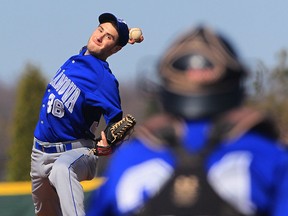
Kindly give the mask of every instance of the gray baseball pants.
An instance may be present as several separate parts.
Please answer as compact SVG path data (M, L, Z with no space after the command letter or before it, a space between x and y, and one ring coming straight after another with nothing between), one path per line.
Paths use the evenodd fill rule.
M35 214L39 216L85 216L84 201L84 194L82 186L80 182L84 180L92 180L95 176L98 157L89 151L93 144L90 140L90 142L80 140L74 145L73 149L61 152L51 153L47 153L39 149L39 145L35 147L36 138L34 141L31 157L31 172L30 172L32 184L32 197L35 208ZM48 146L57 146L58 150L58 144L50 144L38 142L45 147Z

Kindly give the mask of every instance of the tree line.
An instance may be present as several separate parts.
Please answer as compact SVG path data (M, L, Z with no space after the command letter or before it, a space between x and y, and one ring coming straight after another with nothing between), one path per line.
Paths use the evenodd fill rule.
M17 84L14 88L0 87L0 98L1 102L0 115L0 125L2 130L0 132L0 147L3 151L0 151L0 181L17 181L30 180L30 158L32 146L34 129L37 122L42 98L48 81L44 77L42 71L36 66L32 64L27 64ZM268 112L275 117L278 126L281 132L282 141L288 144L288 137L287 133L288 129L288 77L287 54L286 49L279 52L278 60L275 67L270 69L262 61L257 61L254 67L250 69L250 74L244 84L248 86L247 99L247 104L249 105ZM133 115L139 123L146 118L144 117L157 110L154 99L146 96L140 89L142 79L141 82L120 83L120 91L124 113L129 113Z

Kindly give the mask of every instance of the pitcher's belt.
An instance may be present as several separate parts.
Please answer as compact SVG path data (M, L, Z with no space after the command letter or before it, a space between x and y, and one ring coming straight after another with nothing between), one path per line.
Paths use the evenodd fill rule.
M43 152L48 153L59 153L64 152L69 150L83 147L87 147L92 148L93 146L94 145L92 140L85 140L83 139L75 141L62 143L63 142L53 143L42 142L36 139L34 139L34 148Z

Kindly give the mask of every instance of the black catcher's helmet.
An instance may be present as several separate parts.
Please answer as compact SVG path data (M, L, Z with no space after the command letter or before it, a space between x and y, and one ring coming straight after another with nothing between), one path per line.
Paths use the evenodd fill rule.
M187 119L194 119L206 117L210 117L239 105L242 101L244 93L242 82L246 72L237 55L231 45L220 35L215 33L207 28L201 26L185 34L172 44L160 61L158 71L162 82L162 86L160 92L161 98L164 108L169 112Z

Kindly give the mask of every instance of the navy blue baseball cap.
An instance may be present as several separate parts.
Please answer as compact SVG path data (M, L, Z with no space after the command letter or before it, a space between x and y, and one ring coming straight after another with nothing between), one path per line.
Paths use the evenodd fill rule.
M119 35L118 44L123 47L128 43L129 37L129 29L126 23L123 19L119 19L112 14L110 13L104 13L99 16L99 20L100 24L102 23L109 22L113 22L116 24L118 35Z

